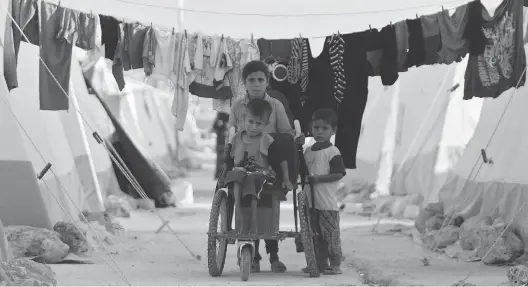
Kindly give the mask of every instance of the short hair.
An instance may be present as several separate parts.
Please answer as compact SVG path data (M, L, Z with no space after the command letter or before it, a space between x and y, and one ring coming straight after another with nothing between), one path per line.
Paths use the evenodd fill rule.
M325 108L323 109L319 109L315 111L312 115L312 121L319 120L325 121L326 122L332 126L333 128L337 127L338 121L338 117L335 111L331 109Z
M263 62L258 60L254 60L247 63L244 67L242 73L242 77L244 81L245 81L250 74L257 72L262 72L264 73L267 80L269 80L270 76L270 73L267 65Z
M248 103L246 109L247 107L247 111L253 115L259 117L263 117L267 120L268 120L271 114L272 110L271 104L267 101L263 99L251 99Z

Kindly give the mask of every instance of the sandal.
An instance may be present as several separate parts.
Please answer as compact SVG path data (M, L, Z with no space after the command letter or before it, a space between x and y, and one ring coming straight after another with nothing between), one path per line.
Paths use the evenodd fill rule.
M286 272L287 268L286 268L285 264L278 260L271 263L271 268L272 272L277 273L282 273Z
M329 267L325 269L323 273L326 275L335 275L342 274L342 272L340 268L338 267Z

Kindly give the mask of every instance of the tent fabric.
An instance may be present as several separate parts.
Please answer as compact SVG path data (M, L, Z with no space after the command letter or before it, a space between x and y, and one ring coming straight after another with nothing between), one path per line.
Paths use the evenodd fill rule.
M524 120L528 103L527 95L528 87L522 87L516 91L512 88L495 99L485 99L480 119L473 137L469 142L459 162L449 173L445 185L439 190L439 198L444 204L445 213L461 216L466 220L475 216L480 218L488 216L494 219L500 217L507 223L513 219L511 227L514 231L518 232L524 242L528 242L528 208L525 203L528 199L528 178L526 174L526 147L528 143L528 130ZM488 158L492 158L493 163L484 163L481 154L481 149L485 149Z
M23 172L26 176L33 177L34 180L25 179L29 184L33 182L32 188L13 188L18 195L14 201L9 192L0 195L7 198L0 200L10 204L3 207L0 213L5 225L20 224L51 228L56 221L63 221L78 220L80 211L99 211L104 210L102 196L97 188L96 179L88 161L82 159L90 155L85 137L79 127L76 110L51 112L39 110L38 97L32 97L38 94L38 66L39 61L36 56L39 48L22 42L19 57L24 60L19 63L18 73L24 75L20 80L19 88L15 89L10 93L4 90L2 92L23 128L18 127L16 135L12 130L6 135L13 136L22 136L20 146L33 166L33 170L27 169ZM74 94L78 97L88 96L83 79L78 70L77 74L72 73L70 94ZM36 176L48 163L52 164L52 168L48 171L42 179L37 181ZM12 180L6 179L1 183L6 186L13 184Z

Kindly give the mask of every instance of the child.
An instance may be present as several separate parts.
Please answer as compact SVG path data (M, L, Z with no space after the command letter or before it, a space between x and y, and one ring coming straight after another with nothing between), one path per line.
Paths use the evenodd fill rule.
M252 99L247 104L245 116L245 129L235 134L232 140L231 154L230 155L233 159L235 167L232 171L227 172L226 177L226 181L236 181L241 183L245 187L240 191L235 191L235 200L236 206L240 206L242 200L246 200L246 196L253 196L258 198L258 194L262 188L263 182L269 169L268 158L268 149L274 139L268 134L263 131L268 124L272 108L269 102L263 99ZM284 161L280 163L282 171L282 186L290 191L293 187L289 178L287 163L288 162ZM254 233L256 229L255 218L256 207L252 208L251 232ZM239 220L244 219L238 208L237 215ZM242 222L244 227L248 225L245 218ZM241 232L248 232L245 227ZM249 180L253 182L248 183Z
M342 273L340 266L342 260L342 256L339 221L340 221L339 209L336 195L339 181L346 173L344 164L339 150L330 141L331 136L336 132L337 122L337 115L332 109L321 109L314 112L312 116L312 133L316 142L306 150L304 154L308 169L309 175L308 179L313 186L316 213L316 217L313 222L317 223L313 226L319 235L318 241L318 246L315 246L320 272L330 275ZM309 204L311 208L311 189L310 185L306 185L304 191L308 198ZM303 272L308 273L307 268L303 268Z

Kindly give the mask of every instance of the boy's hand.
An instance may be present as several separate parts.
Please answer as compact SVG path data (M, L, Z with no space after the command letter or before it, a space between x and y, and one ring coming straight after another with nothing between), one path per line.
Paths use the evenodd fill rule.
M315 184L319 182L319 176L315 175L309 175L308 177L308 181L313 184Z
M288 191L294 190L293 189L293 185L289 179L284 179L282 183L282 187L284 188Z
M305 138L306 138L304 134L301 133L296 139L295 137L295 143L299 145L304 145L305 143Z

